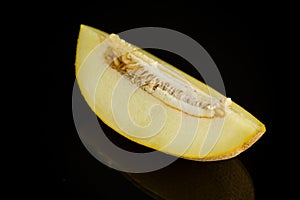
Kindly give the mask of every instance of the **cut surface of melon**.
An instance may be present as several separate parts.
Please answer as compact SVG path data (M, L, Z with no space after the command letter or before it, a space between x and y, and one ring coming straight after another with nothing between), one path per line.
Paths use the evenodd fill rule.
M259 139L266 130L264 125L249 113L232 101L203 83L148 53L124 41L114 34L109 34L85 25L81 25L78 41L75 64L77 81L82 94L90 107L101 120L117 132L127 138L142 145L176 156L191 160L208 161L227 159L235 156L247 149Z

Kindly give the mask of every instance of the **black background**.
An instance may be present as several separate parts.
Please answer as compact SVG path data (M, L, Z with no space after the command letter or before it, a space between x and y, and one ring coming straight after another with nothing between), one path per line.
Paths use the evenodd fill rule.
M40 69L42 76L44 104L40 119L41 130L38 139L38 161L33 170L37 176L33 176L32 180L34 184L30 190L35 197L42 199L47 197L72 199L77 197L85 199L111 199L116 198L121 194L122 198L141 199L152 199L125 179L120 173L103 165L90 155L81 143L74 126L72 114L72 90L75 78L75 53L80 24L85 24L102 30L108 33L116 33L134 28L152 26L174 29L191 37L204 47L218 66L225 84L227 95L259 119L266 125L267 131L263 137L249 149L238 156L245 166L250 174L254 184L256 199L264 199L268 197L277 195L277 188L282 184L279 180L281 175L276 174L271 170L278 164L277 160L280 153L278 148L279 136L274 129L274 115L273 108L275 104L273 96L274 87L272 78L273 70L270 64L269 45L271 35L270 28L273 21L269 6L259 4L231 5L206 5L202 4L193 6L163 4L147 5L147 2L142 2L140 8L131 5L121 6L110 6L98 4L89 6L84 5L73 8L59 6L43 5L48 11L44 13L39 12L43 19L41 26L42 37L47 39L42 44L48 53L42 57L44 61ZM187 68L189 64L177 56L166 52L153 50L154 54L172 63L184 71L200 79L199 75L195 74L195 70Z

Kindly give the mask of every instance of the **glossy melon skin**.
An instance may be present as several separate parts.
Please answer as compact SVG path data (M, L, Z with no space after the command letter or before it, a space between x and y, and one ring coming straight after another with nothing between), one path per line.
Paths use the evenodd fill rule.
M76 77L83 96L91 108L102 121L119 133L129 139L142 145L173 155L193 160L208 161L227 159L235 156L247 149L259 139L266 130L264 125L253 116L242 108L233 102L229 107L231 111L225 117L211 119L194 117L168 106L161 101L132 84L116 71L106 66L104 59L104 53L105 47L104 42L109 35L99 30L83 25L81 25L78 41L76 59ZM174 70L196 87L207 93L209 88L210 95L217 97L223 97L221 94L199 81L170 65L141 50L144 55L164 64L169 70Z

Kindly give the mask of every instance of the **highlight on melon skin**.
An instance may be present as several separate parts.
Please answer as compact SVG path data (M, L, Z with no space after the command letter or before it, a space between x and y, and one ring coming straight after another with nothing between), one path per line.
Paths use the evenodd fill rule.
M236 156L250 147L263 135L266 130L264 124L234 102L235 97L229 98L224 96L209 86L145 51L125 41L116 34L109 34L85 25L81 25L78 39L76 55L76 78L82 95L95 114L106 124L118 133L132 141L145 146L168 154L186 159L200 161L212 161L228 159Z

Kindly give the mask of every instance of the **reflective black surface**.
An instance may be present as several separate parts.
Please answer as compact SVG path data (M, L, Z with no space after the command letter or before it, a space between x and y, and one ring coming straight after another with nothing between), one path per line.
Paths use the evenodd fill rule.
M239 199L253 199L253 195L258 199L265 199L271 196L276 196L280 182L281 173L274 174L271 169L279 165L278 157L282 158L279 147L280 136L274 131L273 124L274 113L273 109L274 101L272 97L274 86L272 79L272 70L268 62L268 43L269 33L267 15L264 8L257 6L248 7L242 6L237 9L232 6L221 5L213 7L209 6L184 8L184 7L171 8L167 5L154 5L147 9L135 9L129 6L117 8L109 6L95 6L90 10L85 7L74 9L60 9L54 5L52 12L45 13L46 17L41 30L44 35L47 55L41 71L46 88L43 89L44 108L41 112L40 124L42 130L38 137L36 175L31 179L34 184L34 193L37 197L62 198L69 199L73 198L90 199L116 199L120 197L134 199L152 199L157 196L161 198L169 195L188 199L192 196L208 195L212 199L220 199L234 195L238 195ZM190 161L180 160L162 171L153 172L153 176L143 175L126 175L105 166L92 157L81 143L74 126L72 115L72 89L75 78L74 65L77 39L80 24L86 24L110 33L116 33L133 28L147 26L156 26L174 29L191 37L200 43L209 53L217 65L223 78L225 84L227 95L259 119L266 125L267 131L263 137L249 149L234 159L226 161L209 163L201 163ZM157 56L161 55L167 61L182 63L176 67L201 79L193 70L186 68L182 59L160 51L154 51ZM119 140L120 145L132 151L138 150L147 151L116 135L106 126L108 137L113 141ZM191 194L192 188L196 193Z
M233 199L254 199L254 190L251 178L242 163L237 159L233 159L224 161L207 163L203 162L196 162L180 159L166 167L158 171L147 173L126 173L125 175L128 179L131 182L147 194L156 199Z

